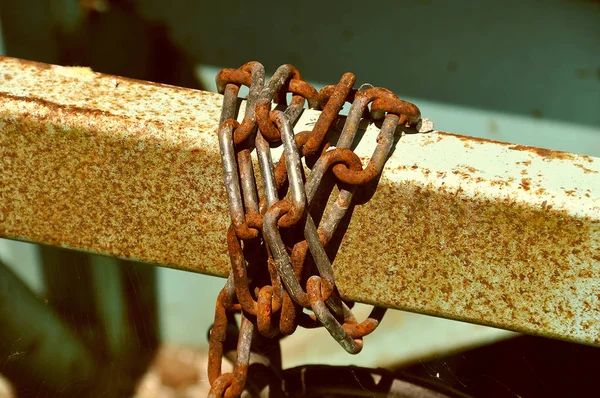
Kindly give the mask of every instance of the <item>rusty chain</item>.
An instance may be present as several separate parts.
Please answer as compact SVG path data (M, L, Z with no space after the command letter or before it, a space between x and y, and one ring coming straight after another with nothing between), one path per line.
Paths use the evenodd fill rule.
M294 332L297 326L310 327L324 326L346 351L356 354L363 348L362 339L377 327L386 309L375 307L367 319L359 323L351 311L352 304L341 299L337 291L331 262L325 249L350 206L356 189L376 179L381 172L390 153L398 125L414 126L421 120L419 108L383 88L354 89L355 77L352 73L345 73L337 85L324 87L320 92L303 80L298 70L290 65L282 65L266 83L264 68L259 62L250 62L237 69L224 69L217 75L217 88L224 96L218 134L231 221L227 234L227 243L232 269L231 274L217 298L214 322L209 335L210 344L208 373L212 397L237 397L244 391L252 354L252 348L260 335L273 341ZM367 166L363 168L360 158L350 149L355 139L361 119L366 116L383 121L374 152ZM322 220L316 224L311 211L317 201L327 201L329 194L321 187L326 175L333 175L339 187L338 196ZM292 126L303 111L306 101L310 109L320 109L321 113L312 130L294 134ZM229 330L236 330L237 349L233 373L221 373ZM326 138L346 101L352 104L336 146L331 146ZM240 86L249 87L244 117L241 124L235 119ZM276 164L271 157L271 146L283 145L283 154ZM256 149L260 179L256 182L251 153ZM302 156L312 168L306 179ZM237 312L242 317L239 329L234 316ZM286 99L291 92L292 97L288 106Z

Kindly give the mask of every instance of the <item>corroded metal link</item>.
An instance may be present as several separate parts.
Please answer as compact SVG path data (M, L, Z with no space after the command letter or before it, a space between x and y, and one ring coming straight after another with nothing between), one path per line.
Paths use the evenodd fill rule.
M332 124L336 119L345 102L347 97L355 83L356 79L355 75L351 73L345 73L333 92L323 109L313 129L311 136L302 148L302 152L304 156L310 156L316 154L321 146L327 132L330 128Z
M353 339L331 313L327 307L321 295L321 278L317 276L312 276L307 283L307 287L309 294L312 309L319 321L323 324L330 334L346 351L352 354L357 354L362 350L363 344L362 339Z
M259 314L268 312L270 317L275 312L281 309L279 320L279 332L283 335L290 335L296 328L296 307L289 295L289 293L283 289L283 285L269 246L267 245L268 258L267 263L272 285L272 297L270 309L265 307L258 310ZM261 212L262 214L279 200L278 196L277 187L274 175L273 164L269 145L260 132L256 135L256 145L258 156L265 201L264 208ZM266 329L270 327L270 322L266 319L257 318L259 332L264 335Z
M319 94L315 88L311 85L303 80L294 78L290 80L289 85L289 91L294 94L300 95L308 101L309 108L313 109L317 109L319 106Z
M345 310L344 323L342 327L323 305L326 299L323 289L323 280L319 279L318 285L320 289L318 300L314 294L311 295L311 307L319 319L338 342L349 352L358 349L358 345L351 343L352 338L359 338L372 331L380 323L371 317L361 324L357 324L354 318L348 316L349 309ZM345 154L351 158L356 155L347 148L337 148L325 153L319 160L313 169L306 186L307 199L310 206L317 192L318 185L327 169ZM344 196L344 189L338 198L337 203L341 197L344 201L341 206L334 207L325 220L326 230L320 229L320 239L317 243L313 234L312 247L323 244L327 244L335 229L343 217L350 203L353 193L346 191ZM399 116L393 115L388 115L385 120L378 141L378 145L374 157L378 160L385 161L391 147ZM358 123L353 123L354 119L350 117L350 128L344 130L338 142L341 146L349 145L356 133ZM292 253L292 262L303 262L306 255L306 245L297 244ZM353 107L353 118L362 113L362 107ZM360 159L356 158L351 168L360 169ZM305 231L312 230L311 220L306 220ZM327 257L321 260L327 265L329 261ZM352 334L347 336L348 332L342 333L342 330L347 330ZM375 308L373 312L378 313L382 310ZM311 241L307 239L308 246L311 246ZM308 285L307 290L311 294Z
M264 84L265 73L262 64L255 62L248 62L238 69L223 69L217 76L217 88L219 92L223 94L226 89L227 85L235 85L239 88L242 84L250 88L245 115L243 121L235 130L233 134L234 142L237 145L243 142L255 131L256 127L255 105L261 93L260 91ZM236 101L237 99L237 91L236 93Z
M358 323L354 317L350 309L343 303L345 313L344 324L342 325L347 334L354 339L362 338L375 330L383 318L388 308L380 307L373 307L373 308L369 316L362 323Z
M242 393L248 376L252 337L256 328L261 336L271 338L292 333L298 325L311 328L322 326L350 353L357 353L363 348L362 338L377 328L386 310L375 307L366 321L358 322L348 305L338 295L332 266L325 249L351 204L357 186L365 184L380 175L392 147L396 128L400 124L413 125L421 119L417 106L401 100L388 89L372 88L362 91L354 89L355 76L347 72L336 86L327 86L319 92L302 80L299 71L291 65L282 65L265 84L263 66L256 62L250 62L237 69L222 70L217 77L218 91L224 94L223 107L218 134L231 219L227 240L232 272L217 300L214 324L210 331L209 366L210 397L237 397ZM363 169L361 160L350 148L355 138L361 119L370 113L374 119L385 118L370 163ZM341 183L339 195L318 227L309 212L317 196L321 182L330 169ZM222 375L221 368L227 328L233 320L233 312L242 312L234 371ZM294 135L292 125L302 112L306 99L310 108L324 109L313 129ZM352 105L336 147L332 148L325 138L346 100ZM245 115L241 124L236 122L237 95L242 84L250 87ZM283 143L284 153L275 167L271 157L270 144ZM262 191L258 193L251 153L256 147ZM312 170L305 184L301 156L305 156ZM307 256L310 251L316 270L307 267ZM280 201L283 188L288 189L289 196ZM292 93L292 100L288 107L286 100L287 93ZM313 315L302 312L301 307L312 309ZM272 102L278 104L277 109L271 110ZM301 286L307 277L306 290ZM245 255L250 260L250 270Z
M355 131L358 127L361 118L369 103L373 101L380 100L384 101L391 109L400 110L407 108L413 112L409 115L390 113L386 119L387 122L391 116L396 116L396 123L401 124L402 117L408 117L411 121L416 117L420 119L420 112L416 106L398 99L394 94L385 89L377 88L372 88L358 94L352 106L345 124L342 135L343 136L344 131ZM336 165L333 170L337 178L341 181L353 185L360 185L365 184L371 181L380 174L393 144L393 136L379 134L378 144L369 164L365 169L358 172L349 169L342 165ZM344 138L344 147L349 147L352 143L348 134L348 138ZM394 107L390 104L396 104Z
M324 87L320 90L318 95L318 99L321 109L325 107L329 100L333 95L337 85L329 85ZM346 102L352 103L353 102L358 91L357 89L352 88L348 94L346 98Z
M294 137L293 129L289 120L281 111L274 111L276 124L281 132L281 137L284 148L284 152L290 186L292 204L288 213L279 220L279 226L285 227L289 227L297 223L304 214L306 206L306 198L302 175L302 165Z
M240 242L233 225L228 229L227 238L228 250L232 267L232 271L231 275L233 278L235 286L235 293L240 304L243 310L253 315L257 315L257 303L253 298L249 288L249 282L246 269L246 263Z
M313 131L304 131L295 135L296 147L301 148L303 156L314 156L322 146L325 136L338 116L338 115L349 95L356 80L355 74L350 73L345 73L337 85L333 87L325 105L322 106L323 110L314 126ZM286 181L287 176L286 171L285 154L283 154L276 167L277 185L280 186Z
M335 175L340 181L353 185L363 185L370 182L380 174L384 166L393 144L395 131L397 125L400 118L393 114L388 114L385 119L381 132L377 138L377 144L373 154L369 163L365 168L359 171L351 170L343 164L337 165L332 168Z
M271 99L274 98L276 103L280 105L285 105L286 101L285 96L288 91L293 93L291 104L284 111L290 123L294 123L301 113L304 105L305 99L309 101L309 107L314 109L318 108L318 92L307 83L302 81L299 73L296 68L290 65L282 65L274 74L266 85L261 98L257 103L256 112L259 127L265 139L271 142L278 142L281 138L281 134L276 125L276 117L274 112L271 112Z
M259 127L264 138L271 142L276 142L280 140L280 133L274 123L270 116L272 98L274 95L277 103L286 105L285 92L287 91L281 89L292 79L301 79L300 74L296 68L290 65L284 65L279 67L264 88L262 98L257 102L256 109L256 113ZM304 102L304 97L295 94L290 105L290 109L302 109Z
M275 167L275 175L276 187L281 187L287 180L287 170L285 160L285 154L282 154L281 158L277 163ZM304 131L295 135L296 147L301 148L305 144L312 135L312 131Z
M237 153L237 160L239 171L244 205L246 214L259 214L259 203L251 155L250 154L250 149L245 148Z
M236 111L237 105L237 95L239 91L239 86L232 84L227 84L224 90L223 95L223 102L222 111L219 124L219 131L222 127L223 123L227 120L234 119Z
M243 239L251 239L258 237L258 230L249 228L246 218L239 181L239 177L233 140L233 131L237 126L237 122L228 119L223 122L219 132L219 139L223 169L225 184L228 197L230 215L237 235Z
M303 266L309 246L320 273L325 279L326 283L322 284L324 288L322 295L326 300L331 293L334 285L333 270L321 243L319 239L319 235L311 217L308 214L304 230L307 241L295 245L291 258L286 257L286 253L281 252L280 265L284 280L294 299L298 304L308 307L309 303L308 295L301 287L298 281L299 277L299 270ZM318 163L325 163L329 165L319 172L318 168L311 173L308 180L312 182L312 186L317 186L330 164L336 162L345 161L355 170L361 170L360 159L349 150L326 153ZM345 74L332 93L334 100L326 106L330 112L335 111L337 115L348 95L356 78L351 74ZM320 126L319 129L329 128L334 119L329 112L319 118L315 127ZM297 135L296 141L300 140L306 142L309 136L306 132ZM352 134L346 141L352 141L358 128L354 130L346 130L345 135ZM316 191L307 191L309 207ZM322 135L319 141L324 140ZM278 240L277 236L272 238Z
M265 209L260 211L263 213L275 203L279 200L278 197L277 187L274 175L274 167L270 151L270 147L267 141L263 137L260 132L256 137L255 143L257 151L264 192L264 204L261 206Z
M209 339L208 375L211 386L221 374L221 368L223 356L223 349L226 337L226 332L228 321L227 312L232 310L233 305L233 301L235 297L235 289L233 277L230 275L224 287L219 294L216 304L214 323L210 330Z
M217 91L221 94L223 94L225 90L227 85L232 84L238 86L245 85L249 87L251 83L251 74L246 70L241 69L243 68L233 69L228 68L220 71L217 75L216 79ZM248 63L247 65L252 63Z
M236 361L233 373L228 373L220 375L211 385L211 389L209 393L208 397L213 398L218 398L222 397L231 398L240 396L245 386L248 372L250 357L252 337L254 332L254 325L242 314L241 324L238 341Z
M371 107L371 114L374 119L381 119L386 112L400 116L398 124L405 124L407 127L416 125L421 119L421 114L419 108L415 105L409 102L397 99L396 100L392 99L388 96L382 96L375 99L374 100ZM370 90L378 90L377 88Z
M307 180L305 187L309 209L312 204L319 186L326 172L333 164L343 162L351 169L357 171L362 169L362 165L360 160L349 148L352 143L357 132L362 115L368 104L366 101L361 102L355 101L352 106L344 128L338 140L336 149L329 151L322 155L314 166L312 171ZM291 264L294 269L299 269L305 261L309 247L308 242L304 241L294 246L290 260ZM336 216L336 222L328 224L336 227L348 208L352 198L352 193L342 189L336 203L340 202L340 198L343 198L343 203L342 211L330 212L329 217L332 215ZM305 233L311 235L313 239L313 247L316 243L314 241L313 224L311 224L307 218L305 226ZM308 306L310 303L307 296L298 294L295 298L297 302L304 306ZM326 279L326 289L323 293L327 293L331 288L333 281L332 276ZM326 269L325 273L333 275L333 271L327 268L326 262L321 264L322 269ZM320 239L322 244L326 245L329 239ZM301 288L295 287L296 291L303 291ZM336 89L340 89L343 85L338 84ZM327 294L322 294L323 298L327 299Z
M290 257L282 240L277 227L278 220L288 213L292 206L289 201L284 200L277 203L268 210L264 217L263 230L267 241L279 270L281 278L294 301L300 305L306 307L310 307L310 301L308 296L300 284L298 278L290 261ZM326 281L333 283L333 272L330 262L328 268L322 264L328 264L328 258L326 262L317 263L317 265L326 277ZM360 167L360 160L349 150L345 150L346 152L338 151L328 156L335 156L345 152L355 163L349 163L349 167ZM310 225L308 221L305 227L306 236L310 236L312 245L316 245L313 231L317 231L314 222ZM342 161L346 159L342 156L338 156L335 160ZM312 221L312 219L308 213L306 219ZM319 249L313 246L318 256ZM321 255L319 258L324 259Z
M251 79L250 89L248 94L246 108L243 121L240 125L234 132L234 143L237 145L247 140L250 135L255 132L257 124L255 110L256 103L260 97L262 88L264 84L265 73L264 68L259 62L251 62L241 67L242 71L246 68L250 69Z
M208 397L211 398L220 398L225 396L226 392L235 382L235 377L233 373L227 373L222 375L211 384L211 388Z

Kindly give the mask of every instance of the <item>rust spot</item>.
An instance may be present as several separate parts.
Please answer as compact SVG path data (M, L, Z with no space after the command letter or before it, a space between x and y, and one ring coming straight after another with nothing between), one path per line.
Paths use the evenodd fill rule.
M478 172L479 170L471 166L467 165L460 165L461 168L464 168L468 170L469 172L474 173Z
M4 74L4 79L7 80L12 80L13 78L13 76L11 74L7 73Z
M449 295L452 293L452 289L450 285L446 285L442 287L441 290L444 294Z
M493 179L489 181L491 186L509 187L510 185L514 180L512 177L507 180L499 179Z
M594 315L582 315L582 302L564 301L564 291L550 286L574 286L574 297L585 298L579 275L600 276L600 272L589 262L592 255L599 257L590 238L599 232L600 224L576 218L562 211L552 211L547 201L534 206L521 205L510 199L494 200L484 196L474 198L455 194L455 190L437 186L412 186L413 182L398 184L380 184L370 203L356 207L345 239L349 240L333 263L341 293L348 298L362 297L366 278L370 281L369 300L415 311L443 314L462 320L477 320L533 333L558 333L568 335L581 332L574 320L583 321ZM381 231L389 230L395 225L405 225L402 235L381 241ZM380 281L389 280L383 270L394 271L395 277L402 281L403 289ZM347 265L359 257L365 260L361 264L362 273L358 274ZM543 311L548 303L559 312ZM526 180L520 182L527 187L532 185ZM586 342L596 338L585 335ZM361 241L360 247L350 244Z
M451 172L455 175L459 175L461 178L462 179L467 179L471 177L468 173L461 170L454 170Z
M464 142L471 143L477 143L481 144L490 143L499 144L505 146L509 146L514 144L510 143L493 140L476 137L460 135L452 133L438 131L437 134L440 134L442 136L451 136L459 139Z
M6 93L0 94L0 98L4 98L19 101L31 103L35 103L36 105L43 106L56 113L57 114L72 114L70 113L86 114L88 117L93 118L100 116L109 116L112 118L120 118L120 116L109 112L92 108L87 108L79 106L58 104L44 99L31 96L23 97L25 96L18 96ZM29 117L26 111L23 116Z
M576 163L574 163L574 165L584 171L585 174L598 174L598 171L587 168L584 166L580 164Z
M531 178L522 178L521 181L521 183L519 184L524 190L529 191L531 188Z
M512 150L523 151L527 151L538 155L547 159L568 159L570 160L574 158L572 154L565 152L529 146L523 145L513 145L508 148Z

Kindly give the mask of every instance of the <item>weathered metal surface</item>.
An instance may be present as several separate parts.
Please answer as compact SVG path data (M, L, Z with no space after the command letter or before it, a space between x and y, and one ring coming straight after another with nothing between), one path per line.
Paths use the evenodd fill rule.
M228 269L223 228L228 222L227 206L223 188L216 133L221 99L219 95L95 74L86 69L54 67L5 58L0 63L1 94L0 181L0 236L9 237L104 253L224 276Z
M341 295L354 300L593 344L600 345L600 159L437 132L405 135L396 144L376 190L367 204L357 205L333 266ZM192 271L225 276L229 269L224 232L229 222L216 132L222 96L208 93L102 75L84 69L55 67L5 58L0 61L0 236L51 244L141 260ZM294 131L305 131L319 118L317 111L304 111ZM354 150L364 161L371 156L375 143L365 139Z

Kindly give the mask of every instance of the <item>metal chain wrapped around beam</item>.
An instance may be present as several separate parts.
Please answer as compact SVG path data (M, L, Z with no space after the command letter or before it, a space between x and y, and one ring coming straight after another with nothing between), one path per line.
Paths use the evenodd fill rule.
M363 348L362 338L377 328L386 310L376 307L365 321L359 323L350 309L351 304L342 300L337 293L332 265L325 249L349 207L357 187L373 181L381 172L392 147L398 124L414 125L420 121L420 111L415 105L401 100L389 90L374 87L361 92L354 89L355 75L345 73L337 85L324 87L319 93L302 79L297 69L290 65L282 65L265 85L264 67L257 62L250 62L237 69L224 69L217 76L218 91L224 95L223 108L218 132L227 194L232 223L227 233L228 249L233 270L217 299L214 323L209 334L210 351L208 373L212 397L237 397L244 391L250 363L252 345L259 335L274 340L293 333L297 326L310 327L324 326L346 351L356 354ZM355 138L360 120L369 112L372 118L384 119L373 156L366 168L350 148ZM327 198L317 199L321 183L330 169L340 187L336 201L318 226L309 212L314 204ZM303 110L306 101L310 108L323 110L312 130L294 134L292 126ZM346 101L353 103L336 146L332 148L325 138ZM233 373L222 373L221 367L228 331L237 335L237 350ZM245 115L241 124L236 121L237 96L241 85L249 87ZM285 151L276 165L272 161L270 147L281 143ZM261 179L257 185L251 154L256 149ZM305 179L302 155L313 164L310 174ZM241 312L241 324L238 328L234 315ZM288 106L285 97L292 92L292 101ZM279 106L271 110L273 101ZM261 186L260 196L256 187Z

